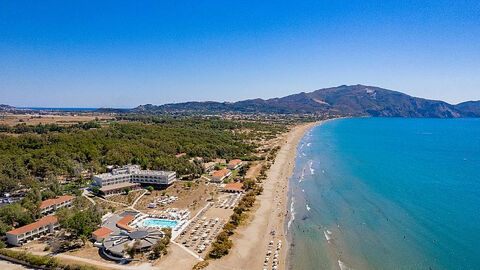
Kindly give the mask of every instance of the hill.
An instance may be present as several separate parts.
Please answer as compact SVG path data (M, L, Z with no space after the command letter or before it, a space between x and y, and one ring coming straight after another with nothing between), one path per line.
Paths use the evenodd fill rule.
M149 112L170 113L224 113L228 112L237 113L270 113L293 114L328 114L358 116L399 117L421 117L444 118L471 117L480 117L480 101L470 101L455 105L441 101L424 99L410 96L403 93L372 86L356 85L344 85L336 87L320 89L312 92L295 94L279 98L265 99L254 99L235 102L191 102L168 104L157 106L149 104L139 106L131 111L143 113Z

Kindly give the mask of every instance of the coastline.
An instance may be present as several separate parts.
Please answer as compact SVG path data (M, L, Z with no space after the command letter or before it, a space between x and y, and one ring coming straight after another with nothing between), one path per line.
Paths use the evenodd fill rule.
M286 229L285 225L287 216L288 184L293 172L298 144L307 132L314 127L328 120L324 120L305 124L300 124L294 127L287 133L283 135L281 147L272 165L267 174L267 178L263 183L264 192L257 197L259 207L252 214L252 219L246 226L240 227L237 231L233 240L234 245L229 254L222 259L211 261L207 269L220 269L224 270L237 269L262 269L265 256L270 240L275 239L275 243L280 239L284 244L279 254L279 261L277 269L282 270L287 268L288 244L286 237ZM271 236L270 231L276 230L276 236Z

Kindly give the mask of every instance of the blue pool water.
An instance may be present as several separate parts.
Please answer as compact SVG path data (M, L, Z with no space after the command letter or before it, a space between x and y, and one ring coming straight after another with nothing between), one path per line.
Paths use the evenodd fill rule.
M173 228L177 226L177 221L168 220L162 219L147 219L143 221L142 224L145 227L162 227Z
M329 121L309 131L298 145L294 172L289 183L289 212L287 236L291 242L289 261L289 269L480 269L480 192L480 119L417 119L361 118Z

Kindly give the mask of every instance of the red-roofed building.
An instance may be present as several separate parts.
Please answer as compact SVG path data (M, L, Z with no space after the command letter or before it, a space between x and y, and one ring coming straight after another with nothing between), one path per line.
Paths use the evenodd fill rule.
M227 192L238 193L244 192L243 183L239 182L234 182L236 183L232 183L226 184L224 188L223 187L223 191Z
M7 242L12 245L19 246L28 241L45 235L53 233L55 229L59 227L58 220L56 216L52 215L53 216L46 216L33 223L12 230L6 233Z
M57 211L57 209L58 209L62 207L70 207L75 197L73 196L68 195L64 195L54 199L49 199L42 202L40 207L42 215L47 215Z
M214 172L213 171L212 177L212 181L219 182L220 182L224 179L230 176L232 173L229 169L225 168L224 169L218 170Z
M111 229L105 227L101 227L93 232L92 231L92 236L96 242L101 242L113 232Z
M134 216L127 215L121 219L116 223L117 227L128 231L132 231L134 229L131 227L127 225L134 220Z
M107 186L100 189L100 192L105 196L114 194L125 193L125 189L128 188L129 188L132 190L136 190L141 188L141 184L139 183L133 183L125 182L127 183L122 183L114 185Z
M238 159L234 159L232 160L227 164L227 168L231 170L234 170L239 168L243 165L242 160Z

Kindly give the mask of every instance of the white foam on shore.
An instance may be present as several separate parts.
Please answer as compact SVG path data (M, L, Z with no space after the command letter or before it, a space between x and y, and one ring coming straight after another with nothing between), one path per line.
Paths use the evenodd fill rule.
M304 167L301 173L301 175L299 179L299 183L300 183L304 180L305 172L305 167Z
M293 196L292 198L290 208L290 219L287 224L287 230L289 230L291 225L293 222L295 218L294 203L295 201Z
M329 242L332 238L332 232L328 230L325 230L324 233L325 239Z
M309 163L309 167L311 175L314 175L315 171L312 166L313 166L313 161L310 161Z
M311 143L307 143L307 147L310 147L311 145Z
M306 204L306 208L309 212L311 208L310 208L308 204Z
M353 268L347 267L342 261L338 260L338 264L341 270L353 270Z

